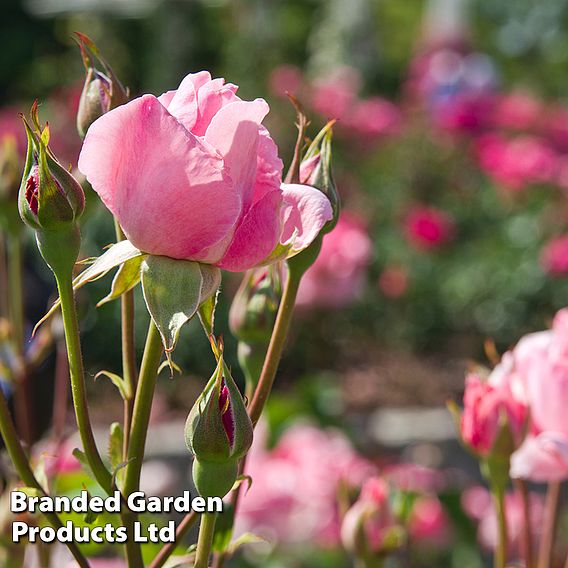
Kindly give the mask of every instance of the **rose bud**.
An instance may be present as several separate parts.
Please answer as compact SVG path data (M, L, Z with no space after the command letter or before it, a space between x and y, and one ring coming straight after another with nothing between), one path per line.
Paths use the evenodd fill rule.
M497 453L508 458L521 443L525 435L527 414L526 406L514 397L507 385L495 385L488 381L482 380L479 376L472 374L467 377L464 398L464 409L461 419L461 436L464 443L468 446L478 455L485 458Z
M25 167L19 192L18 207L22 220L35 230L39 249L44 259L54 272L71 272L79 253L80 235L76 222L84 211L85 197L82 188L72 175L58 161L49 148L49 130L48 125L40 132L37 110L37 105L33 105L31 117L35 128L34 131L24 118L24 124L28 139L28 147Z
M403 528L394 516L389 500L389 487L383 479L377 478L370 478L365 482L359 498L346 513L341 525L341 539L345 548L356 555L364 558L379 557L402 547L406 538Z
M262 267L247 272L232 302L229 317L230 328L234 336L241 341L249 343L267 343L270 339L275 321L281 294L280 276L276 267Z
M333 213L333 217L324 227L322 231L324 233L330 232L335 226L339 217L340 209L340 201L339 194L332 173L332 151L331 147L332 137L332 128L334 121L327 123L314 139L305 154L300 165L300 183L309 185L317 188L324 193L331 203Z
M77 127L79 135L84 138L90 125L102 115L119 106L129 101L128 92L118 79L112 69L101 56L95 44L86 36L82 34L77 34L78 41L86 71L85 83L81 94L77 116ZM98 70L94 65L93 57L97 59L104 71Z
M71 174L57 160L48 147L49 139L49 129L47 125L41 134L33 130L24 118L24 123L28 139L28 147L25 167L19 194L19 210L23 221L34 229L51 230L56 230L75 222L83 213L85 202L84 193L80 185Z
M211 378L190 412L185 427L185 438L187 447L194 456L193 471L193 480L197 490L202 497L224 497L231 489L237 477L239 460L248 452L253 440L253 426L246 410L243 398L221 356L216 369Z

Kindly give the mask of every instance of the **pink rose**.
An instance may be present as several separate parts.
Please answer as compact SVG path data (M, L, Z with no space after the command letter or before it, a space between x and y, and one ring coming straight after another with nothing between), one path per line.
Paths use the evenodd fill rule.
M300 250L313 240L333 214L328 199L315 188L296 184L282 184L282 166L275 143L261 123L270 109L264 100L243 101L236 94L237 87L202 71L186 76L177 91L168 91L159 97L144 95L105 114L92 124L85 139L79 160L79 167L103 201L119 221L130 241L138 248L148 253L211 264L230 271L242 271L263 262L280 242L286 242L295 235L293 249Z
M509 94L503 95L497 101L494 117L497 126L515 130L530 129L538 125L538 122L543 113L543 109L541 103L530 94L523 92L514 92Z
M377 553L384 549L388 542L393 530L400 531L389 502L390 489L384 480L380 478L372 477L365 482L358 500L354 503L344 516L341 529L341 538L344 546L348 551L358 552L361 534L364 535L366 547Z
M498 183L506 189L513 190L522 190L526 185L550 182L555 176L557 165L557 154L545 140L531 136L519 136L510 140L499 135L491 134L482 137L478 142L478 155L480 164L483 170Z
M427 251L440 247L453 239L455 232L455 225L453 220L448 213L432 207L418 206L410 211L405 220L405 231L408 241L418 249Z
M568 272L568 235L563 235L553 239L546 244L541 254L541 264L546 272L551 276L556 277L566 275Z
M372 244L361 219L353 214L342 212L337 225L333 231L325 236L320 254L314 264L309 268L301 282L297 300L297 304L301 306L312 307L316 306L338 308L348 305L355 301L362 292L365 282L366 270L371 260Z
M413 504L411 514L409 520L409 532L411 540L419 544L430 546L441 547L448 544L450 533L450 523L447 515L440 501L436 496L427 495L423 495L416 498Z
M471 374L466 379L466 386L464 396L464 409L461 421L461 434L463 441L467 444L477 453L484 456L491 452L500 429L503 416L507 418L508 424L514 441L517 446L522 442L526 417L526 407L513 397L509 389L502 387L496 387L481 379L477 375Z
M530 435L511 458L511 476L539 481L550 481L568 478L568 421L565 416L568 402L568 309L563 309L557 313L551 330L528 335L522 339L512 352L519 385L523 383L530 416Z
M282 544L317 543L324 546L337 546L339 542L340 524L337 494L341 483L352 487L360 486L364 480L374 473L373 466L357 454L348 440L342 433L329 429L325 430L303 424L297 424L287 430L272 450L265 449L262 430L260 437L255 434L255 442L247 460L247 473L253 477L254 482L240 506L235 533L253 532L271 540L276 540Z

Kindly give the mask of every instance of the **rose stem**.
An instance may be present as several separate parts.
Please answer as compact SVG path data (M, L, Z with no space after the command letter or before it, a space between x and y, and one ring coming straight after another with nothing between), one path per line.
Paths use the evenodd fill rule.
M180 540L183 538L196 522L198 515L195 511L191 511L181 521L176 530L176 535L175 542L166 544L160 551L153 560L148 568L161 568L175 549Z
M55 274L61 303L61 309L63 320L69 365L72 395L77 424L86 458L97 481L104 490L110 494L113 487L112 477L102 460L98 451L93 433L89 415L79 332L71 273L65 275Z
M20 234L9 234L8 245L8 269L9 309L11 324L11 334L16 363L14 389L15 412L18 429L25 443L29 448L33 441L33 429L28 375L26 367L24 348L24 315L22 274L23 270L22 245Z
M47 495L43 488L37 480L29 464L25 453L21 445L9 412L5 397L3 392L0 388L0 430L7 450L20 478L27 487L31 487L39 491L43 495ZM81 568L89 568L89 564L86 558L82 554L74 542L67 542L66 544L69 550ZM50 523L55 529L63 526L61 521L56 513L44 513Z
M137 380L137 372L135 348L134 333L134 292L131 290L121 295L121 331L122 353L122 368L123 378L129 387L128 390L129 395L124 401L124 422L123 426L124 436L123 457L126 461L128 454L128 448L133 408L134 404L134 394L136 390ZM126 238L118 222L115 219L115 226L117 241L121 241Z
M539 549L538 568L549 568L551 564L554 543L558 518L558 513L561 488L561 481L549 482L545 505L545 514L543 526L543 530Z
M507 556L507 549L508 539L505 506L505 491L501 484L495 483L492 488L492 494L498 522L498 542L494 557L494 568L506 568Z
M523 522L521 543L526 567L524 568L533 568L533 561L532 538L530 520L530 514L529 495L527 485L525 481L517 478L514 483L519 494L521 496L523 512Z
M209 558L213 540L216 517L216 513L205 513L201 515L201 521L198 539L194 568L208 568L209 564Z
M130 439L128 445L128 462L126 469L123 492L127 496L138 490L152 403L156 382L158 370L162 354L162 342L158 331L152 320L150 320L146 341L134 403L130 431ZM132 542L127 542L127 551L129 562L129 568L138 568L143 566L141 547ZM131 512L125 512L122 517L130 536L136 518L135 514Z
M297 293L303 272L290 271L284 289L272 335L259 380L248 411L254 426L258 422L271 391L284 348L292 319ZM240 485L232 492L231 501L234 508L233 515L236 516L240 493ZM215 560L214 568L222 568L226 557L226 553L220 553ZM244 462L241 467L240 474L244 473Z
M249 408L249 413L254 427L258 421L270 392L283 351L290 326L299 285L303 272L298 273L294 271L289 273L284 289L271 339L259 381L251 404ZM150 564L150 568L161 568L176 548L176 543L169 543L162 548L160 552ZM178 527L176 534L176 541L184 537L195 521L198 516L192 511L186 515ZM216 560L221 567L224 560L221 555ZM234 504L238 505L238 497L234 497ZM235 491L239 492L240 485Z
M128 464L126 468L124 487L124 494L128 495L138 490L150 415L158 371L163 349L160 335L154 323L150 321L137 387L133 411L128 452Z
M67 414L69 374L69 368L65 344L59 339L56 344L55 380L54 397L52 415L52 433L55 443L59 444L63 438Z

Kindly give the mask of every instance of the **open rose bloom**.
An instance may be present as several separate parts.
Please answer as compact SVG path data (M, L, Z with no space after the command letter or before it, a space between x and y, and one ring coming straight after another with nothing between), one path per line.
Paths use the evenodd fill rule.
M236 95L237 87L202 71L187 76L176 91L169 91L159 97L144 95L107 113L93 123L88 131L79 160L79 167L105 204L119 221L126 235L133 245L146 253L200 262L231 271L242 271L265 262L279 243L288 244L292 252L304 249L332 216L331 204L321 192L311 186L282 183L282 165L276 146L262 122L270 109L263 99L243 101Z

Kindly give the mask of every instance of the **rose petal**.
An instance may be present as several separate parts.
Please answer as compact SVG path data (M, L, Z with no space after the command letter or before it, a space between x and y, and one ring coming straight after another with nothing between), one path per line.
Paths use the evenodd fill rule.
M223 156L226 166L238 192L242 196L243 214L247 211L249 205L252 201L257 162L257 153L259 134L259 125L269 110L268 104L261 98L254 101L239 101L230 103L219 110L212 120L205 134L205 140L215 148Z
M208 82L201 86L197 92L198 112L198 118L192 129L193 133L200 136L204 136L211 121L221 108L232 102L239 101L239 97L236 96L237 86L232 84L225 84L224 79L220 78Z
M529 436L511 458L511 467L510 474L512 478L528 479L537 482L548 482L568 479L568 439L556 433L545 432L537 436Z
M252 206L237 228L235 235L226 253L217 265L221 268L235 272L243 271L253 267L268 257L278 243L280 231L280 216L279 212L282 201L282 195L279 189L268 193Z
M292 249L296 251L302 250L311 244L327 221L332 220L333 214L330 202L322 192L311 186L296 184L281 184L286 209L284 213L284 228L280 241L285 244L297 230L297 234Z
M106 205L117 217L130 241L138 248L146 252L178 258L191 259L202 250L222 240L232 230L240 214L240 198L224 172L223 161L172 117L153 95L145 95L104 115L90 127L79 160L79 167Z
M198 111L197 92L201 86L211 80L210 74L206 71L202 71L198 73L187 75L183 80L169 103L165 105L169 112L183 124L187 130L191 131L198 119ZM162 95L166 101L167 96ZM162 104L165 103L161 100Z

